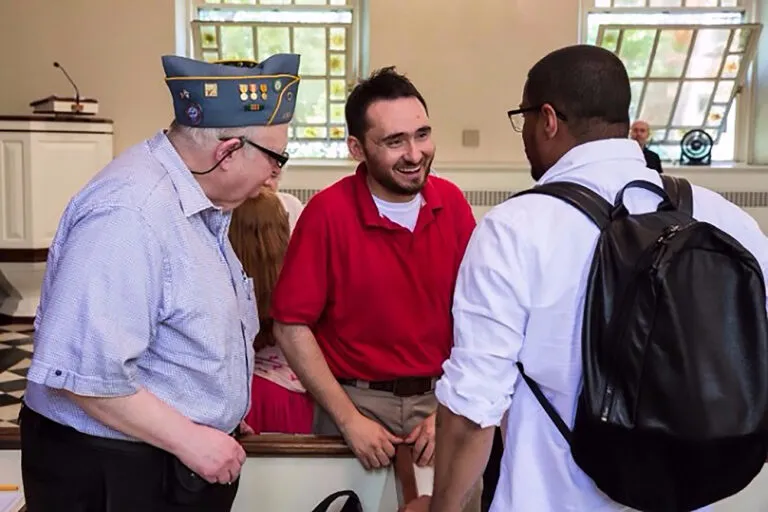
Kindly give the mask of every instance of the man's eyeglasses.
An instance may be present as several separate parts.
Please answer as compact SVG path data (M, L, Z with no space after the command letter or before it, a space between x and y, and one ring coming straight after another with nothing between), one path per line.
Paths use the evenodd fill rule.
M524 124L524 113L539 111L544 105L544 103L534 106L526 107L508 111L507 113L513 128L517 132L521 132ZM558 118L567 123L567 117L563 114L553 107L555 113Z
M235 138L241 142L241 147L246 144L247 144L257 149L271 158L275 161L278 167L282 169L289 159L289 154L286 152L278 153L260 145L250 140L244 136L239 136L237 137L223 137L219 139L223 141Z
M256 61L250 60L218 60L214 63L235 67L244 68L255 68L260 64Z
M219 140L224 141L235 139L240 140L240 145L228 152L217 162L209 169L205 171L189 171L194 174L201 175L207 174L211 172L221 164L221 162L235 151L243 147L247 144L257 149L274 160L278 168L282 169L289 159L289 154L286 152L278 153L260 145L250 140L244 136L230 136L226 137L220 137ZM279 175L279 171L272 171L272 177L276 177Z

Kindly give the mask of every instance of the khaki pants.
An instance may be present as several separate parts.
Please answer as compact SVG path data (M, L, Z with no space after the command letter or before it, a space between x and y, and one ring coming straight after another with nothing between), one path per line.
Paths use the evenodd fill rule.
M359 388L351 386L343 386L349 397L363 415L381 424L396 436L405 436L437 409L437 401L433 392L410 397L398 397L388 392ZM320 406L316 405L314 418L313 433L320 435L341 435L332 419ZM481 512L482 482L482 476L472 491L472 497L463 512Z

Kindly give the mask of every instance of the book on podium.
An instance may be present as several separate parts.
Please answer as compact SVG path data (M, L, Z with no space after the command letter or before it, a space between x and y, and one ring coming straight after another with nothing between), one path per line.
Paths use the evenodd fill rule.
M35 114L81 115L96 115L99 111L99 105L97 100L88 98L73 98L54 96L49 96L29 103Z

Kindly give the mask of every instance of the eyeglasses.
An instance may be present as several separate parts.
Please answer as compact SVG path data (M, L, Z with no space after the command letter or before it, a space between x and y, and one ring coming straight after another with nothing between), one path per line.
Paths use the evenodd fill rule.
M218 60L213 63L220 64L234 67L245 68L253 68L258 66L260 64L256 61L250 60Z
M260 145L250 140L244 136L239 136L237 137L221 137L220 140L223 141L234 138L239 140L241 144L241 147L247 144L257 149L271 158L276 162L278 168L282 169L288 161L290 156L287 152L278 153Z
M543 103L538 105L508 111L507 113L513 128L517 132L521 132L524 124L524 113L539 111L546 103ZM567 123L567 117L552 106L557 117Z

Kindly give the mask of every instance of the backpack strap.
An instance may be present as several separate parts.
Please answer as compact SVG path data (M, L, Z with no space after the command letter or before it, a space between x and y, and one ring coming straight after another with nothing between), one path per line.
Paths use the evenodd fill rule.
M693 199L691 183L684 179L662 174L661 177L664 189L672 202L678 210L692 217L693 215Z
M557 198L571 205L580 211L597 225L602 230L609 224L611 217L612 205L598 194L584 186L570 182L552 182L541 185L538 185L530 189L524 190L513 195L512 198L531 193L547 195Z
M540 404L566 441L571 445L571 432L567 425L552 405L544 395L537 383L527 375L525 374L523 365L519 360L516 364L521 375L529 387Z

